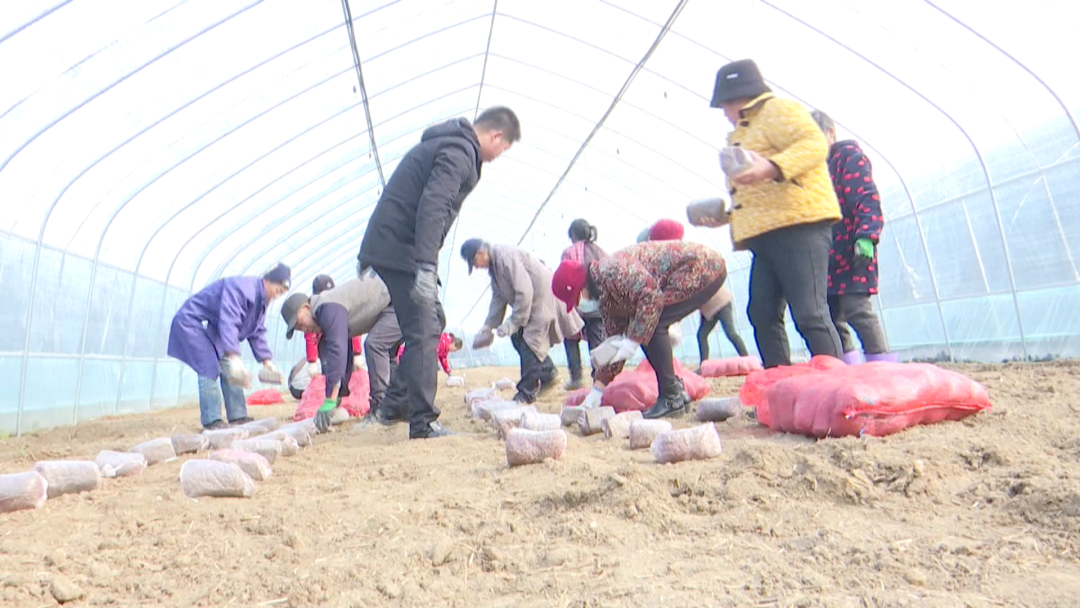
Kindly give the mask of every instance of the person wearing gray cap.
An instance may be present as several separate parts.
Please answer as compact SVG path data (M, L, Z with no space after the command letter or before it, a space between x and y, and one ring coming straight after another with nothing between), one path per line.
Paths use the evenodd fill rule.
M208 430L228 427L221 419L221 406L224 402L228 423L239 424L249 422L243 388L251 386L251 377L240 356L240 344L246 340L256 358L270 374L277 374L266 338L265 315L270 302L288 291L290 287L291 272L288 266L279 263L260 277L227 277L214 282L186 300L175 314L171 325L167 353L193 368L198 378L201 425Z
M475 237L464 242L461 248L461 256L468 263L470 275L474 267L487 269L490 275L492 296L487 319L474 340L474 348L486 348L493 340L492 331L503 337L509 337L520 358L520 378L514 400L523 403L532 403L542 391L554 386L558 373L548 352L552 346L562 343L563 337L578 334L585 324L576 311L568 311L559 302L551 291L552 271L530 254L513 246L487 243ZM511 306L511 316L506 318L506 307Z
M341 398L349 395L348 383L355 368L353 338L375 331L377 325L388 318L383 314L390 304L390 294L385 284L370 268L355 279L346 281L339 286L310 297L303 293L292 294L282 305L281 314L287 326L286 338L290 340L297 329L309 334L319 334L318 352L325 381L325 399L315 418L316 428L323 433L329 428L333 410L339 406ZM378 417L378 404L374 404L373 417Z

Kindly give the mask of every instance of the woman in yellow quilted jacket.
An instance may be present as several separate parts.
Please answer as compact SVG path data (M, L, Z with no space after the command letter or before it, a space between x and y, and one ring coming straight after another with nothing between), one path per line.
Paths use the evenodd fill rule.
M754 328L756 344L766 368L790 364L790 350L784 326L785 308L790 307L796 328L813 355L842 356L838 335L831 321L827 300L828 260L831 243L831 225L842 217L826 165L828 144L807 109L795 101L774 97L753 60L740 60L725 65L718 71L711 106L722 109L734 128L728 138L728 148L752 152L727 176L732 205L729 220L735 249L748 249L753 253L749 290L748 316Z

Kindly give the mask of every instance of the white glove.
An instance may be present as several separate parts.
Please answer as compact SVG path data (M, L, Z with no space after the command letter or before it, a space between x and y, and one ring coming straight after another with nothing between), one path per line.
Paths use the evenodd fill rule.
M507 337L515 333L517 329L514 324L511 320L507 320L497 328L496 332L499 337Z
M612 358L617 351L617 340L621 339L621 336L613 336L603 341L600 345L590 351L592 365L595 367L603 367L609 364Z
M683 341L684 336L681 329L680 325L676 324L670 326L668 330L670 342L673 347L678 347Z
M625 337L621 337L621 342L617 342L617 351L612 359L609 363L615 363L625 361L632 357L641 345L637 342Z
M318 362L309 362L307 365L307 372L310 378L315 378L319 373L319 366Z
M353 367L357 370L364 369L363 365L364 361L363 355L354 355L353 360Z
M591 357L593 365L599 367L603 367L619 361L624 361L632 357L635 350L641 346L638 343L628 339L623 335L617 335L607 339L596 348L591 351Z
M474 338L472 346L473 349L483 349L488 347L494 342L494 336L490 328L485 327L478 332Z
M593 387L581 405L585 409L595 409L601 406L601 399L603 394L603 390Z
M250 374L244 365L240 357L236 355L230 355L221 360L221 371L230 385L246 388L250 388L252 379Z

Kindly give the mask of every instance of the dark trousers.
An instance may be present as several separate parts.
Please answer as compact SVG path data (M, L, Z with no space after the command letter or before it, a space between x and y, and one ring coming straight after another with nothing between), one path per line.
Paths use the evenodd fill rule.
M738 333L735 323L732 302L718 310L711 320L702 315L697 334L700 361L703 362L709 358L709 351L708 336L719 321L727 338L736 350L740 356L747 356L748 352L744 342Z
M392 370L396 365L398 349L402 341L402 334L399 326L394 308L390 306L381 312L377 320L368 333L364 343L364 353L368 370L370 388L371 406L375 408L382 404L387 393L390 383Z
M522 403L532 403L536 398L542 384L550 381L558 374L551 357L546 355L542 362L524 340L523 329L519 329L516 333L511 336L511 341L520 358L520 379L517 385L517 392L514 399Z
M580 338L564 339L564 347L572 380L582 380L582 363L580 351ZM602 318L596 317L583 318L585 324L582 331L585 337L590 351L600 345L604 339L604 328Z
M857 350L850 331L853 327L862 345L865 354L883 354L888 352L888 345L878 317L873 310L870 294L847 294L836 296L828 296L828 303L832 321L839 336L843 352L847 353Z
M339 399L352 395L348 385L355 370L353 362L354 356L351 339L347 340L345 359L347 363L346 371L340 382L338 397ZM321 361L325 361L324 356L324 345L328 342L321 340L318 346L318 354Z
M831 242L831 227L827 221L775 230L749 240L749 248L753 254L750 278L748 315L754 328L757 346L765 368L791 364L790 349L784 325L785 308L790 306L795 326L813 355L842 356L839 339L828 310L827 295L828 259Z
M719 290L726 278L726 275L708 285L685 301L679 302L666 307L662 310L658 323L650 341L642 346L645 356L656 373L658 390L661 397L677 394L683 390L683 386L674 371L672 348L669 335L669 327L698 310Z
M437 388L437 348L443 326L441 304L429 307L420 306L413 302L409 293L415 281L415 274L377 267L374 269L387 286L406 348L391 382L391 390L397 383L407 390L406 409L409 418L411 435L426 432L429 424L439 418L440 411L434 404Z

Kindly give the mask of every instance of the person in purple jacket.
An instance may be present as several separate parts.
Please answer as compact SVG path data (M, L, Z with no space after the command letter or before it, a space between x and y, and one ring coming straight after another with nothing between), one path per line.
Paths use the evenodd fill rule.
M261 277L227 277L214 282L185 301L174 316L171 327L167 353L193 368L198 378L201 425L206 429L220 429L229 427L221 418L221 406L223 398L228 422L234 424L250 422L242 387L250 386L251 378L240 357L240 342L248 341L253 354L271 373L276 373L266 338L265 317L269 302L289 291L291 271L287 265L279 264Z

